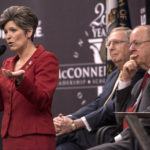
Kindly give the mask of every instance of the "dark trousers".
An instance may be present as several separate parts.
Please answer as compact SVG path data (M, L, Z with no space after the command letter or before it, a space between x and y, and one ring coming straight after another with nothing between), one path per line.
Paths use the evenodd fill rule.
M81 129L76 131L75 131L71 133L60 136L56 138L56 150L84 150L88 148L92 147L96 145L96 132L89 132L85 129Z
M125 134L127 135L124 135L123 139L117 142L109 143L102 144L94 147L89 148L88 150L133 150L132 143L131 139L130 134Z

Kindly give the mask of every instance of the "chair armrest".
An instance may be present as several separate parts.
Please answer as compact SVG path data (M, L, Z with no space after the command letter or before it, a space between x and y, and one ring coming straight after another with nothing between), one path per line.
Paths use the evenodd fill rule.
M128 115L135 115L139 118L150 118L150 112L115 112L115 115L120 118L123 118Z
M124 118L125 116L125 120L126 119L129 126L133 134L139 143L142 149L143 150L149 150L150 146L150 137L147 133L142 124L139 120L139 118L150 118L150 113L148 112L116 112L116 116L119 117Z
M104 126L100 128L97 130L96 139L96 143L97 145L105 143L113 142L114 141L114 137L119 133L120 133L121 129L116 125L107 125L109 126Z

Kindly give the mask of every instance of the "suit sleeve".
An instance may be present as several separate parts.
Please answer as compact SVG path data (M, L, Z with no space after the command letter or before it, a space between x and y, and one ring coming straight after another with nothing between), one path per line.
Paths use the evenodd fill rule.
M1 91L3 90L0 90L0 112L4 111L4 107L2 95ZM2 72L2 68L0 71L0 79L1 77L2 75L3 77ZM5 65L6 61L7 60L5 60L2 65L3 67ZM0 86L0 89L4 87Z
M114 101L112 100L110 100L106 105L101 107L95 111L94 111L91 113L85 116L89 124L92 129L93 130L94 130L102 126L111 124L112 125L116 123L114 112Z
M104 103L102 97L104 96L102 94L95 99L97 100L95 100L89 104L81 108L75 112L71 114L73 119L80 118L88 114L89 114L94 111L99 107L97 106L103 106Z
M118 70L109 75L105 83L103 91L105 91L94 101L90 104L78 110L77 112L73 113L73 116L83 117L84 116L89 125L92 130L94 130L100 127L100 126L110 124L110 119L111 121L111 123L113 123L112 121L113 119L115 123L114 113L111 112L114 112L114 105L113 100L110 100L108 104L104 106L105 101L106 101L110 94L112 90L117 78L119 74L119 72Z
M118 69L116 74L116 72L111 73L107 78L104 86L103 91L106 91L104 92L103 92L93 101L89 104L81 108L75 112L71 114L73 119L78 118L89 115L92 113L97 111L97 109L100 109L104 104L106 100L110 94L111 92L117 77L119 73Z
M28 101L29 101L40 109L44 109L50 106L51 104L52 98L57 85L58 79L58 72L59 72L57 59L56 58L54 54L50 53L45 53L41 56L40 56L35 65L34 74L35 78L33 79L36 81L31 81L29 77L25 75L24 79L21 83L17 88L17 90L25 96Z

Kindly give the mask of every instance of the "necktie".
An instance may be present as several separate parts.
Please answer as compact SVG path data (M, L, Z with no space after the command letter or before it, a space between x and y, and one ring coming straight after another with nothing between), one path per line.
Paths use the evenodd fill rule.
M150 76L148 73L146 73L143 80L142 87L142 92L144 90L146 83L147 80ZM133 112L136 106L136 104L133 105L133 106L126 110L128 111L125 112ZM123 121L123 130L127 128L128 126L128 125L125 119Z
M150 76L147 72L146 75L145 74L144 79L142 85L142 90L144 90L146 83L147 80Z
M134 105L125 111L128 112L133 112L136 106L136 104ZM128 126L127 121L126 123L126 119L124 119L123 122L123 130L127 128Z

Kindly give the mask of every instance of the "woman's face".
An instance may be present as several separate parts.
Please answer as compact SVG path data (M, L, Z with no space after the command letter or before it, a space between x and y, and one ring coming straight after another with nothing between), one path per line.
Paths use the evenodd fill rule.
M12 51L23 51L24 48L26 48L29 38L30 40L31 35L30 31L25 34L24 30L23 30L18 26L16 25L14 21L11 21L7 22L4 28L5 36L5 38L9 46Z

